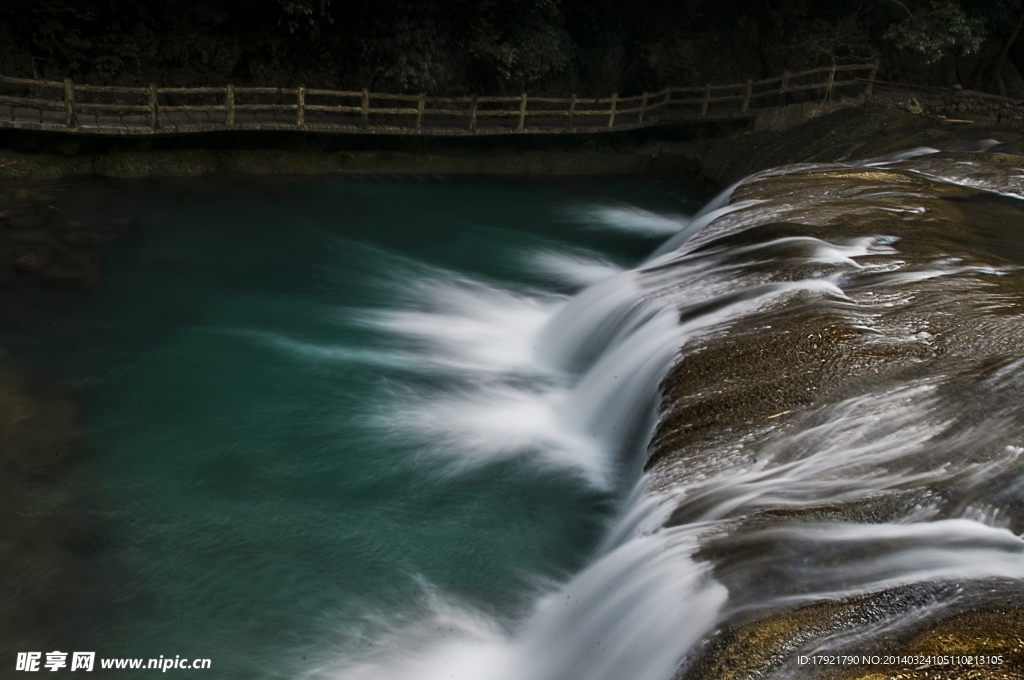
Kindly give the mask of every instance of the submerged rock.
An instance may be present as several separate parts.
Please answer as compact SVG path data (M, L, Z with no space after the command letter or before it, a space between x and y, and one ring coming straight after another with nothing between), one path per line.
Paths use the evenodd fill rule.
M0 612L0 639L7 650L16 649L30 638L38 640L47 635L72 633L63 626L58 630L54 625L54 613L72 611L91 596L82 581L83 565L75 556L81 545L97 542L95 529L88 520L68 513L65 503L78 492L61 481L63 465L82 452L78 405L66 395L9 369L0 369L0 539L0 598L5 603Z
M104 261L102 254L79 254L63 253L51 248L44 247L25 252L18 256L14 263L15 271L32 280L53 284L81 288L91 288L101 284Z
M59 288L92 288L102 283L105 266L105 252L113 244L135 238L138 232L137 224L129 220L116 219L103 224L95 224L78 221L62 222L55 218L64 212L57 198L29 188L21 187L5 191L0 190L0 284L12 285L15 280ZM64 206L73 211L75 206Z

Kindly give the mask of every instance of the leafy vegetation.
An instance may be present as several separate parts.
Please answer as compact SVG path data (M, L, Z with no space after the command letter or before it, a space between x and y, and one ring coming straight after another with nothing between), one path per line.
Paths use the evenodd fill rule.
M5 0L0 5L0 70L9 74L69 77L85 82L184 85L231 82L343 87L409 92L452 93L578 92L586 94L633 93L669 85L736 81L814 66L882 58L884 78L938 85L960 85L1024 95L1018 64L1024 65L1024 49L1014 43L1023 15L1022 0L773 0L752 3L747 0L325 0L169 0L159 3L131 0Z
M958 48L966 54L977 53L985 36L985 20L979 17L969 18L956 0L933 0L914 13L908 12L908 16L903 20L891 26L885 34L886 38L894 42L901 49L915 51L924 57L926 64L931 64L938 61Z

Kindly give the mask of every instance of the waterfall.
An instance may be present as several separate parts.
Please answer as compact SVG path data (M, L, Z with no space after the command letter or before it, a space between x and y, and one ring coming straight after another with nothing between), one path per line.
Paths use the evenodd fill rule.
M589 268L581 280L601 279L570 299L500 299L493 304L521 317L497 329L478 313L480 301L496 294L477 287L469 297L446 292L433 298L435 314L470 301L480 324L417 322L418 316L393 315L387 321L428 339L454 362L464 355L501 371L475 367L469 391L454 395L450 404L414 404L412 428L435 430L447 446L530 455L550 466L576 470L597 488L618 488L625 501L600 550L583 571L539 595L530 613L510 627L438 594L427 616L394 629L376 644L377 649L345 664L325 663L322 674L345 678L461 678L473 680L668 680L703 641L728 622L810 603L923 584L1024 578L1024 541L998 521L1008 510L978 502L986 494L1019 500L1024 483L1019 406L1012 395L1023 371L1009 344L991 356L1003 362L1000 386L976 390L967 364L935 363L938 372L858 385L860 392L813 406L797 428L762 418L748 454L742 444L709 446L699 467L667 476L656 491L641 470L656 423L660 385L678 357L726 338L736 328L771 328L794 304L834 314L866 337L884 336L909 347L926 347L937 336L925 319L936 313L932 298L939 293L989 309L1001 304L986 292L990 279L1021 267L964 260L951 241L912 258L900 249L906 235L889 233L889 221L876 233L849 234L829 227L850 214L915 219L931 216L929 188L939 183L1008 196L1021 195L1018 175L971 172L960 162L936 159L937 149L923 148L855 164L793 166L747 179L808 175L806 194L730 201L740 184L728 188L690 220L606 210L601 219L623 221L622 229L658 230L674 219L679 229L636 269ZM745 525L743 520L770 511L798 512L874 501L887 494L900 499L888 517L871 521L839 516ZM834 174L866 169L901 173L914 188L894 188L865 173L838 192L816 191L814 173L835 184ZM969 393L987 406L969 419L955 397ZM931 602L916 610L924 617L950 605ZM771 384L771 356L765 356L764 374L750 378ZM480 356L475 348L492 340L495 356ZM708 546L720 546L724 559L708 558ZM862 637L900 627L878 624ZM895 317L920 303L919 316ZM774 233L773 224L803 233ZM535 376L533 381L511 380L511 374Z

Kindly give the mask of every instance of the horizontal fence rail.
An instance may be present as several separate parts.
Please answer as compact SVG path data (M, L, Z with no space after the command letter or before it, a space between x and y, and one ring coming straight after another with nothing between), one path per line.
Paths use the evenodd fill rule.
M758 110L794 101L829 100L838 93L871 95L878 67L878 61L869 64L833 65L762 80L726 85L670 88L629 97L532 97L528 95L443 97L426 95L390 94L297 87L157 87L100 86L75 84L69 79L56 81L0 76L0 127L72 131L97 134L183 133L224 129L293 129L330 132L451 135L468 134L597 132L630 129L675 122L732 120L753 117Z

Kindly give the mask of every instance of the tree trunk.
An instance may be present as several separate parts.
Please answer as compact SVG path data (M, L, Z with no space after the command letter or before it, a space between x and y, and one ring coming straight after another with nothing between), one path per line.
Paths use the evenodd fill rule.
M1005 86L1002 77L1002 69L1011 47L1024 23L1024 13L1023 11L1013 31L1009 37L995 65L995 73L1000 95L1006 97Z

